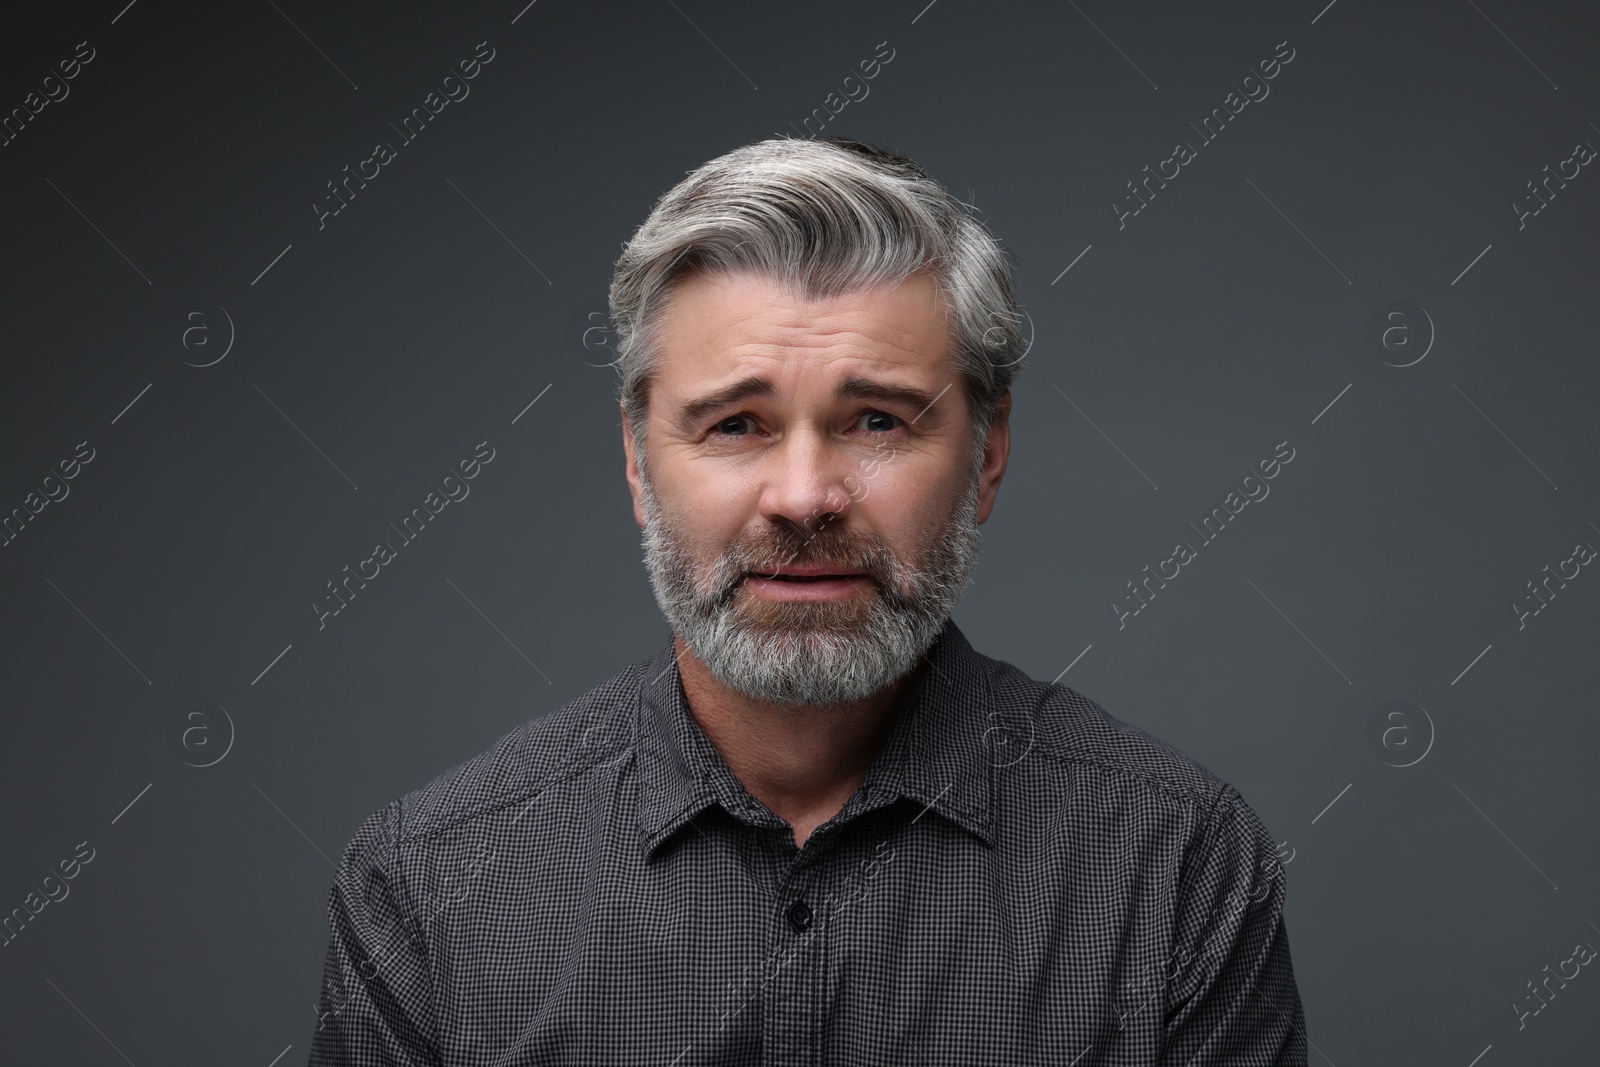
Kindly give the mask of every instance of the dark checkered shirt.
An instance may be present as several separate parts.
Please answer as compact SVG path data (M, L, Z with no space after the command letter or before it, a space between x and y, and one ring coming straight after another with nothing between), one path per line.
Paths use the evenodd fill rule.
M1284 875L1272 838L1238 792L1180 752L1119 721L1070 687L1036 682L1009 664L981 656L950 623L857 792L797 850L789 826L743 788L690 715L670 645L559 710L512 731L491 749L368 817L345 850L330 897L331 936L310 1060L312 1065L656 1065L662 1067L713 1065L1305 1065L1307 1043L1283 917Z

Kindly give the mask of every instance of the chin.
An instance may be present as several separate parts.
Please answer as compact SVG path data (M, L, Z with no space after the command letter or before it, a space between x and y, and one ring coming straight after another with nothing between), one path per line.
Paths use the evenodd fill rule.
M874 608L874 599L853 598L835 602L765 601L742 593L736 600L732 608L742 626L764 636L827 636L850 637L863 629Z

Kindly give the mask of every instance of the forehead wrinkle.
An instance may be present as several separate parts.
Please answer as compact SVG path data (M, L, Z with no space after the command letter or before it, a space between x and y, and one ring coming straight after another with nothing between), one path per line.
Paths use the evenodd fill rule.
M915 276L893 286L874 286L814 300L799 296L758 276L717 277L703 276L690 283L715 289L730 299L714 302L702 319L702 338L715 342L730 329L752 333L755 337L742 343L789 347L822 348L838 343L838 338L851 334L856 340L850 346L859 350L883 345L919 359L923 354L921 328L933 324L932 343L948 353L950 342L947 300L931 279ZM886 312L896 316L909 311L909 322L885 322L880 316ZM860 330L864 317L874 332ZM922 289L927 291L927 300L917 299ZM750 303L758 308L752 317ZM915 346L903 342L914 338Z
M924 388L918 377L906 377L907 363L870 353L845 353L832 358L816 353L808 353L791 360L779 355L766 354L755 357L756 366L745 365L749 376L761 376L776 384L785 406L791 406L807 380L815 381L822 390L821 402L826 405L849 399L867 399L881 391L887 394L899 390L914 394L925 394L925 404L935 398L938 388Z
M937 373L949 369L948 352L940 352L935 360L929 361L927 350L918 345L899 343L908 339L903 331L896 331L899 337L885 339L845 328L818 331L814 326L772 330L780 336L759 336L721 350L717 356L734 366L750 362L775 365L773 373L781 377L826 370L839 361L853 361L877 365L884 368L915 371L931 365Z

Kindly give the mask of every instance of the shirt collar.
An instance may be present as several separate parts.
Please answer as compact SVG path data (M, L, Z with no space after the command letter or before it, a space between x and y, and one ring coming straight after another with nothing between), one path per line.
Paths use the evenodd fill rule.
M844 821L904 797L952 821L992 845L996 837L992 818L996 767L986 742L995 709L987 664L952 621L948 622L925 656L926 666L859 789L839 814ZM634 726L640 778L639 819L642 846L647 859L658 846L713 803L753 826L783 827L784 822L746 791L690 713L678 668L673 640L669 638L642 674Z

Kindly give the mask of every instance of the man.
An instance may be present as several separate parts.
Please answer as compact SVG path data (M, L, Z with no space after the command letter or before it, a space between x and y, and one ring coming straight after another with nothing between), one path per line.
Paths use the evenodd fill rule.
M989 233L913 162L849 141L772 140L746 146L702 166L660 200L619 259L610 295L618 336L626 474L654 592L675 633L659 652L367 819L346 851L329 902L332 930L311 1063L348 1065L719 1064L1304 1065L1307 1045L1282 914L1284 884L1271 837L1237 792L1179 752L1113 718L1086 697L976 653L950 619L1008 464L1011 384L1023 354L1007 256Z

